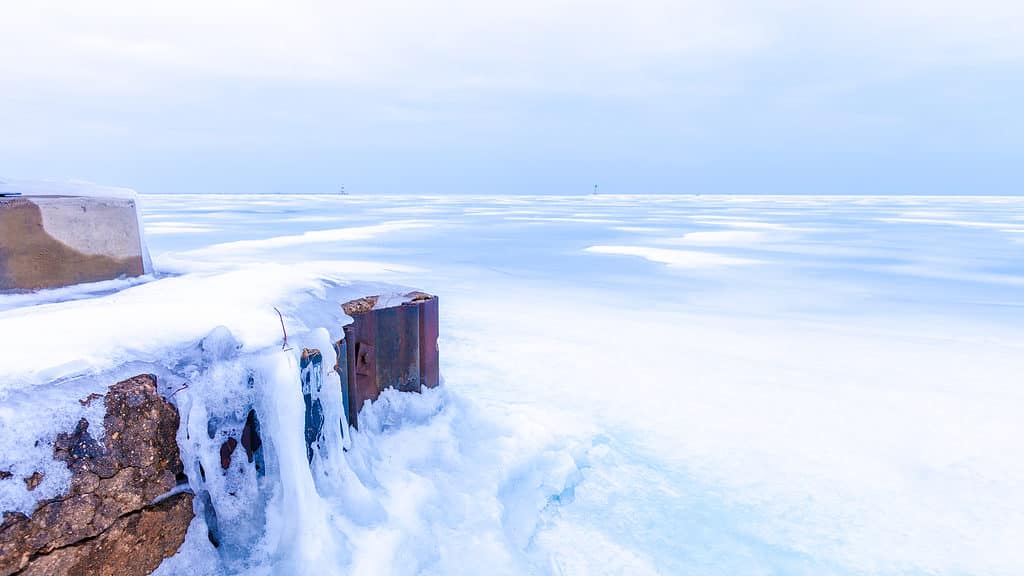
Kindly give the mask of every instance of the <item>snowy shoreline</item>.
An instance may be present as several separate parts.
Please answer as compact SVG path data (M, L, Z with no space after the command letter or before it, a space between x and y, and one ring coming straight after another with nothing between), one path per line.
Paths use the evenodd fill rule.
M358 479L318 501L327 511L338 572L447 573L591 573L1018 574L1024 560L1005 540L1022 534L1021 463L1005 456L1022 450L1017 424L1024 341L1020 292L1024 202L1021 198L796 197L514 197L142 196L144 220L162 232L149 237L156 266L175 287L221 277L222 273L265 272L272 286L300 277L342 283L353 278L420 287L444 298L442 357L446 389L379 406L379 429L367 430L344 457ZM21 319L45 351L61 358L63 343L100 350L109 359L132 349L132 337L111 348L94 345L86 328L62 335ZM265 301L253 321L266 351L279 354L280 326ZM38 385L17 396L25 403L78 401L69 379L65 388ZM288 560L263 547L250 567L213 573L289 573ZM61 366L10 333L7 343L57 373ZM220 297L196 310L213 317L235 302ZM114 300L149 290L145 284L115 294L113 285L98 289ZM129 317L140 325L159 316L160 302ZM0 402L3 419L22 410L11 395ZM205 531L192 531L188 549L204 550ZM125 335L161 338L156 324ZM21 385L31 385L40 375L19 368ZM185 320L169 318L170 332L180 332ZM39 305L40 314L76 304ZM7 308L3 324L21 314ZM254 285L265 296L274 288Z

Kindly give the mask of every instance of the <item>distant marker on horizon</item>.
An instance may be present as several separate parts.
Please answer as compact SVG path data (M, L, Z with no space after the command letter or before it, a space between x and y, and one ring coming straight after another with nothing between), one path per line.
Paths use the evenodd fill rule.
M598 186L596 183L594 186L593 195L597 195L598 193Z

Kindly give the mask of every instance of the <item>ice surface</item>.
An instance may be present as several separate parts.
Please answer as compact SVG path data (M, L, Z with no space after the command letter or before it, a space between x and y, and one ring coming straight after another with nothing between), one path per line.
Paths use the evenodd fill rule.
M26 468L47 453L40 398L53 398L57 423L73 422L83 409L76 399L136 366L118 367L128 359L158 373L173 396L189 423L179 434L191 478L201 460L219 472L218 437L209 438L206 422L238 423L252 405L269 431L263 480L240 473L213 477L205 487L218 514L234 521L219 550L210 546L202 507L181 553L163 564L162 574L285 574L292 572L403 574L1018 574L1024 571L1024 435L1018 418L1024 392L1017 383L1024 368L1023 198L605 196L591 197L339 197L297 196L143 196L145 221L170 223L150 241L161 279L70 302L0 299L0 403L4 440L0 458ZM441 295L443 388L418 395L387 394L365 410L346 452L339 429L308 467L302 437L297 355L302 345L326 346L345 319L338 303L354 293L401 293L397 283ZM33 499L17 477L0 482L0 496L25 508ZM282 351L274 305L284 311L292 351ZM14 448L41 434L45 445L23 455Z
M591 246L586 249L587 252L616 255L637 256L648 260L682 268L701 268L757 264L755 260L731 257L705 252L642 246Z

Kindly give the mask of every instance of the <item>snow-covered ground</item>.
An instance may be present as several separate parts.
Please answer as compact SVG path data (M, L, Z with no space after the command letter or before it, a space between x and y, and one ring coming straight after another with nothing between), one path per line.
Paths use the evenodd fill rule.
M84 377L48 385L53 379L158 366L163 357L191 358L195 367L166 367L166 386L189 369L197 376L177 397L183 413L197 417L254 403L277 433L268 475L278 479L258 548L230 557L214 550L196 521L184 551L163 565L163 574L224 572L424 574L1021 574L1024 561L1024 430L1019 414L1024 401L1024 198L604 196L588 197L385 197L283 196L143 196L140 201L158 280L114 282L29 296L0 296L0 429L0 459L26 461L34 453L19 442L88 410L76 402L100 381ZM413 286L440 295L443 388L420 396L389 394L371 410L347 453L308 472L300 445L301 400L294 382L295 354L277 352L281 330L273 306L281 307L299 342L325 344L342 317L334 302L382 284ZM0 489L0 504L29 506L33 497L60 489L57 469L34 494ZM43 401L61 408L52 422L23 419ZM256 393L231 391L223 385L256 373ZM186 458L208 457L212 447L185 443ZM251 510L235 510L240 525L252 523Z

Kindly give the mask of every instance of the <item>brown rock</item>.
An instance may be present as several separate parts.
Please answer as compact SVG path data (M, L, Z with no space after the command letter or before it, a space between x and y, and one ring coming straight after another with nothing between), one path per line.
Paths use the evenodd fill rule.
M222 445L220 449L220 456L222 469L228 469L230 466L232 456L238 444L237 440L233 437L229 437Z
M117 519L110 527L95 538L67 547L56 549L51 553L34 559L18 576L51 576L59 574L76 575L119 576L140 574L149 574L156 569L165 558L174 553L183 541L193 515L191 494L182 493L172 496L155 505Z
M342 306L344 312L351 317L354 317L358 314L364 313L373 310L379 298L378 296L367 296L344 303Z
M0 576L12 574L116 574L130 576L150 574L164 558L173 555L181 544L192 517L192 494L177 494L157 502L158 498L174 489L183 473L176 440L179 418L176 408L158 394L154 376L141 375L117 384L110 389L105 400L104 435L102 443L93 438L86 420L81 420L73 432L59 434L54 446L55 459L64 461L72 473L70 490L60 497L40 502L30 517L17 513L5 513L0 528Z
M34 491L42 481L44 479L44 475L40 472L36 471L30 476L23 479L27 487L28 491Z

